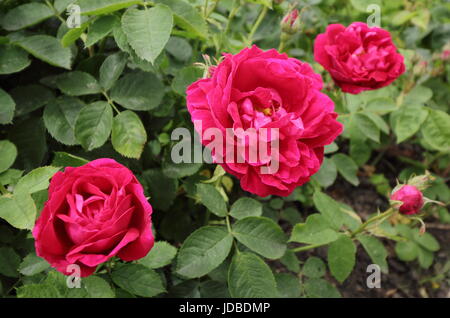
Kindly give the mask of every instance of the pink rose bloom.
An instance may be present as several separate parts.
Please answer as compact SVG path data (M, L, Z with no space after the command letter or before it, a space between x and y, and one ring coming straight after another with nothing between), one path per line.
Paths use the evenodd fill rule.
M215 128L222 131L225 145L226 129L254 129L258 132L263 128L276 128L279 132L278 169L272 173L261 173L261 167L268 167L274 159L271 153L265 159L252 162L246 154L244 162L236 162L227 157L227 152L223 152L225 157L221 164L217 155L213 153L213 159L217 162L229 173L240 179L241 187L245 190L260 196L274 195L287 196L297 187L308 181L312 175L318 171L323 160L324 146L331 143L342 131L342 125L336 121L337 115L334 111L334 104L328 96L321 92L322 82L320 75L315 73L308 64L279 53L274 49L263 51L257 47L244 49L236 55L224 54L225 58L214 70L210 78L200 79L187 88L187 106L193 121L201 121L202 128L195 127L202 137L202 143L208 146L209 139L204 138L203 133L206 129ZM258 136L258 142L271 143L274 136L269 135ZM246 152L255 144L246 141Z
M323 66L330 74L338 86L346 93L357 94L363 91L377 89L387 86L405 72L405 68L403 56L397 52L397 48L393 43L389 32L381 28L375 27L368 27L367 24L360 22L355 22L346 28L342 25L338 24L332 24L327 27L326 32L318 35L315 40L314 47L314 54L315 60Z
M72 264L80 266L82 277L91 275L98 265L115 256L127 261L137 260L147 255L154 243L154 239L151 229L151 218L152 208L145 197L142 186L130 170L111 159L99 159L77 168L67 167L64 172L58 172L52 178L49 189L49 198L33 230L37 255L44 258L54 267L63 274L68 275L73 272L67 267Z
M411 185L403 185L400 189L394 192L391 196L391 200L400 201L404 203L399 207L400 213L407 215L415 214L419 213L419 212L424 204L423 196L422 192L415 187Z

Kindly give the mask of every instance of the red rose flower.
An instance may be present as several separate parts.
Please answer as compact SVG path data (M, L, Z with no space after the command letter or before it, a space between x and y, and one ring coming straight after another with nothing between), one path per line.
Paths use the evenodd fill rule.
M195 126L202 138L202 143L208 147L210 140L204 136L204 131L211 128L221 131L223 135L223 144L230 144L225 131L230 129L238 136L238 130L255 129L259 144L269 144L275 137L279 143L277 159L271 152L268 157L252 161L248 154L256 142L245 139L245 151L243 162L234 162L227 151L222 152L224 158L213 152L213 159L229 173L239 178L243 189L261 196L274 195L287 196L298 186L308 181L312 175L318 171L323 160L324 146L331 143L342 131L342 125L336 121L337 115L334 111L334 104L328 96L321 92L322 82L320 75L315 73L308 64L279 53L273 49L264 52L255 46L246 48L236 55L224 54L225 58L214 70L211 77L196 81L187 88L187 106L193 121L201 121L202 127ZM278 169L269 170L270 174L262 172L262 167L271 167L273 160L279 160ZM278 129L278 138L268 134L271 128ZM269 131L265 137L258 134L264 127Z
M49 198L33 230L37 255L44 258L61 273L68 275L68 266L74 264L80 266L82 278L90 275L95 271L96 266L115 256L127 261L137 260L147 255L154 243L154 239L151 229L151 218L152 208L145 197L142 186L130 170L111 159L99 159L77 168L67 167L64 172L58 172L52 178L49 189Z
M389 32L381 28L375 27L368 27L365 23L355 22L346 28L342 25L338 24L332 24L327 27L326 32L318 35L315 40L314 47L314 54L315 60L323 66L330 74L338 86L346 93L357 94L363 91L377 89L388 85L400 76L405 70L405 66L403 60L403 56L397 52L397 48L393 43Z
M400 213L407 215L416 214L420 211L424 204L423 193L414 186L410 185L403 185L396 191L391 195L391 200L399 201L403 202L399 208Z

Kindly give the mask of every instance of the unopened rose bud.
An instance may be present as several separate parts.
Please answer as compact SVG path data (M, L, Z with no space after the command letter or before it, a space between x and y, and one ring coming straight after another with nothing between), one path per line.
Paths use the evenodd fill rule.
M284 16L281 22L281 28L282 32L289 34L293 34L297 32L300 28L300 21L299 12L297 9L293 9L288 13Z
M393 193L390 198L394 203L393 205L398 209L401 214L410 215L419 213L424 204L424 200L422 192L414 186L410 185L401 185L398 189L394 189Z

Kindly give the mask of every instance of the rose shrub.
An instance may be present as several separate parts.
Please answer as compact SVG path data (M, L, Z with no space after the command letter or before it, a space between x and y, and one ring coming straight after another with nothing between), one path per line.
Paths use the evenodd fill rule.
M327 27L326 32L318 35L315 40L314 45L314 58L319 63L328 71L336 83L344 92L348 93L357 94L363 91L377 89L384 87L390 84L406 71L402 55L397 52L397 48L393 43L389 32L381 28L375 27L368 27L367 24L360 22L355 22L347 27L339 24L332 24Z
M239 178L242 189L261 196L274 195L287 196L297 187L309 181L310 177L318 171L323 160L324 146L330 144L342 131L342 125L336 121L337 115L334 111L334 103L328 96L320 91L323 85L320 75L314 72L308 64L279 53L275 49L264 51L255 46L244 49L236 55L224 54L225 58L213 71L210 78L198 80L187 88L187 105L193 121L202 121L200 135L204 136L204 130L211 128L219 128L222 132L224 146L226 142L226 128L239 129L254 128L257 132L261 128L279 128L279 166L276 172L268 174L261 174L260 167L270 165L268 161L249 162L248 149L254 145L246 141L246 154L244 163L228 162L227 152L223 151L222 166L225 170ZM203 138L202 143L206 145L210 141Z
M127 261L137 260L147 255L154 243L151 227L151 218L152 208L145 197L142 186L130 170L111 159L97 159L83 166L74 168L68 166L64 172L57 172L52 178L49 189L49 197L40 216L37 220L33 232L36 242L36 251L37 255L44 258L54 267L63 274L72 274L68 269L68 265L75 264L80 266L82 277L91 275L99 264L103 263L115 256Z

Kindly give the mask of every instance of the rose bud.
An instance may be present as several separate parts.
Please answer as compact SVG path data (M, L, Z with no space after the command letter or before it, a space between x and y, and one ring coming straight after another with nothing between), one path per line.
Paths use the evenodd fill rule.
M390 198L393 201L398 201L398 205L395 204L401 214L410 215L419 213L424 204L424 200L422 192L414 186L410 185L401 185L398 189L394 189L393 193Z
M300 21L299 12L296 8L284 16L280 24L281 26L282 32L290 34L295 34L300 28Z
M96 269L97 265L103 263L116 256L125 261L137 260L147 255L154 243L151 225L152 208L146 198L141 184L129 169L111 159L104 158L92 161L80 167L67 167L64 172L57 172L51 180L49 188L49 197L33 230L37 255L45 259L62 274L69 275L73 270L73 265L79 266L81 277L90 276Z

